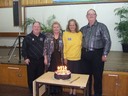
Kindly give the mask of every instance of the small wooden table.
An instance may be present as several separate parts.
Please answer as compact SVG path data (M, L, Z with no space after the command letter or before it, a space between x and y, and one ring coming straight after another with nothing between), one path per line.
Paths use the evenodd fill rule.
M34 80L33 84L34 86L33 87L35 88L33 88L35 92L34 93L33 95L35 96L39 96L39 89L41 85L55 85L62 86L73 87L82 89L84 92L84 96L86 96L87 93L88 95L88 91L85 90L89 89L87 87L88 83L87 85L88 81L89 75L77 74L71 74L71 78L67 80L60 80L62 79L59 80L55 79L54 76L54 72L47 72L45 73L35 80Z

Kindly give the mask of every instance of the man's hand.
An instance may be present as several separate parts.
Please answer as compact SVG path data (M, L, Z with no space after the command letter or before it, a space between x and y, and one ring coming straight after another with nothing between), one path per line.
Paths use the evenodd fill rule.
M102 56L102 61L105 62L107 61L107 56L105 55Z
M26 59L24 60L25 64L29 65L30 61L29 59Z

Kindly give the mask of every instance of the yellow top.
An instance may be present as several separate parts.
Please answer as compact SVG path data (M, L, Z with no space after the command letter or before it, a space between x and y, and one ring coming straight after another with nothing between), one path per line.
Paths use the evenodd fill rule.
M80 32L76 33L70 32L67 32L67 31L63 33L63 37L64 51L64 59L71 60L80 60L81 58L81 54L82 40L82 33Z

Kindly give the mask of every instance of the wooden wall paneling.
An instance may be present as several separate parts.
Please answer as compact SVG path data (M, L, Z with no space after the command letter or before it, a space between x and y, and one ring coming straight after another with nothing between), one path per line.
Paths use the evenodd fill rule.
M28 0L29 2L28 1L29 4L27 5L34 5L33 2L35 0Z
M37 2L37 5L43 4L43 0L37 0L36 4Z
M128 72L124 72L126 73L121 73L119 74L118 87L118 96L128 96Z
M8 84L8 75L6 75L4 74L8 74L7 67L8 66L3 66L3 64L0 64L0 84Z
M23 0L24 4L25 7L28 3L28 0Z
M42 4L46 4L46 0L40 0Z
M5 1L3 0L3 7L5 7Z
M37 0L33 0L33 5L37 5Z
M29 0L27 0L26 5L30 5L31 1Z
M47 0L48 4L52 4L53 2L53 0Z
M32 5L33 0L27 0L27 4L25 5L30 5L28 6Z
M9 0L9 6L12 6L13 2L12 1L14 0Z
M110 71L112 72L108 71L105 71L103 75L103 96L127 96L128 94L128 90L127 92L128 88L128 73L126 72L114 72Z
M0 0L0 6L3 7L4 5L4 0Z
M24 6L28 5L29 0L23 0L24 2Z
M22 0L22 6L36 6L41 5L52 4L54 2L51 0Z
M0 0L0 6L2 6L2 0Z
M4 3L5 6L9 6L8 1L9 0L5 0Z
M36 3L36 5L40 5L43 4L42 0L37 0Z
M25 5L28 5L29 4L29 0L23 0L25 1Z
M24 6L25 5L25 1L27 0L21 0L21 5Z
M117 90L118 76L119 78L118 74L112 73L104 73L103 78L103 96L117 96Z
M38 5L42 4L42 1L40 0L36 0L35 4Z
M34 6L38 5L51 4L53 3L53 0L21 0L22 4L22 6ZM11 7L12 5L13 0L0 0L0 7ZM109 1L106 0L105 2L116 2L114 3L119 2L128 2L128 0L110 0L112 1L108 0ZM72 3L67 3L69 4L73 4L76 2L70 2ZM78 2L82 4L83 2ZM84 3L88 3L89 2L84 2ZM92 1L91 3L93 3ZM95 2L94 1L94 3L95 3ZM63 3L62 2L62 4L63 4Z
M12 85L17 86L24 87L28 87L27 80L27 70L26 65L22 65L10 64L0 64L0 78L1 76L0 80L0 84Z
M11 7L12 5L12 1L14 0L0 0L0 8L5 8L3 7L7 8L5 7Z
M26 66L21 66L17 65L19 66L15 65L11 66L13 65L9 66L8 67L8 77L12 77L8 79L10 80L9 81L11 85L19 86L23 87L27 87L27 75Z
M10 66L7 67L8 73L8 78L9 76L8 80L9 78L8 82L9 80L9 85L16 85L16 82L13 81L17 81L17 75L16 75L19 69L18 67ZM11 78L10 79L10 77L11 77Z
M25 6L25 1L27 0L22 0L21 3L22 6Z

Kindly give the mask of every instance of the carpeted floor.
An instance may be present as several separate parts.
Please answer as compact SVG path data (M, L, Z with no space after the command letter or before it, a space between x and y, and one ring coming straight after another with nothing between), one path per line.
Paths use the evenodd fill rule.
M28 88L20 87L13 86L7 85L0 85L0 96L32 96L29 91Z

